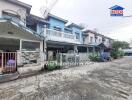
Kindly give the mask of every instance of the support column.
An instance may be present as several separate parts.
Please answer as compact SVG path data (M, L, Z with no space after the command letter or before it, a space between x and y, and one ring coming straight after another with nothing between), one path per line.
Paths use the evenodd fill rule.
M74 53L78 53L78 50L77 45L74 45Z
M87 46L87 53L89 53L89 48Z
M77 45L74 45L74 53L75 57L74 55L75 59L75 63L74 61L75 65L77 65L77 59L76 55L78 52L78 50Z
M44 48L43 39L40 43L40 62L43 62L45 59L45 55L43 49Z
M22 39L20 39L19 51L18 49L17 54L17 65L20 66L22 65L22 61L21 57L22 53L21 54L22 50Z
M22 39L20 39L20 42L19 51L22 51Z
M43 46L44 58L44 60L47 60L47 45L46 38L47 40L46 36L47 32L47 28L45 24L44 29L44 35Z
M95 53L95 46L93 46L93 53Z

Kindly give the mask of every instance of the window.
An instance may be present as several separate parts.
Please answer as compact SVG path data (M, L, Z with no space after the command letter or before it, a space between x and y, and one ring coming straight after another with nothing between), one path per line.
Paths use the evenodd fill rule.
M80 39L80 34L76 32L75 31L76 37L76 39Z
M101 43L101 39L99 39L99 43Z
M90 43L94 42L93 41L93 37L90 37Z
M40 43L38 42L33 42L27 41L23 41L22 44L22 50L32 51L36 51L40 49Z
M99 41L97 41L98 37L96 36L95 36L95 43Z
M54 30L59 31L63 30L59 27L54 26Z

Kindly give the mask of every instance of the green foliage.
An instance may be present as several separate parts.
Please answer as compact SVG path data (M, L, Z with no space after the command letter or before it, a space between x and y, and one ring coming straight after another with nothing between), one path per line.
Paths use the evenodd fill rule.
M47 66L47 69L50 70L55 70L57 65L55 62L49 62Z
M119 58L124 56L124 52L118 49L122 48L120 49L125 49L129 48L129 43L122 41L115 41L115 43L114 41L112 45L113 51L111 53L111 57L113 57L115 59Z
M113 50L111 53L111 57L115 59L120 58L124 56L124 52L120 50Z
M97 53L92 53L89 55L89 59L92 61L99 61L99 57Z
M116 50L118 50L120 48L125 49L129 48L129 43L122 41L114 41L112 44L112 48Z
M111 52L111 56L112 58L117 59L118 57L118 52L114 50L114 51Z
M118 51L118 56L121 57L125 56L124 55L124 52L121 50Z

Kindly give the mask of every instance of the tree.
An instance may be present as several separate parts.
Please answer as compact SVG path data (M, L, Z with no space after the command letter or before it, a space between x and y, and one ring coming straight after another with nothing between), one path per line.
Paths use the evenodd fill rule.
M129 45L130 44L124 41L114 41L112 44L112 48L118 50L120 48L125 49L130 48Z

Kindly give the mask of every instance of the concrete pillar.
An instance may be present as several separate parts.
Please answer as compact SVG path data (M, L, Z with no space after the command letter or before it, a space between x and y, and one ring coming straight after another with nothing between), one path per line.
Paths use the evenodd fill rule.
M20 42L19 51L22 51L22 39L20 39Z
M74 45L74 52L77 53L78 53L78 50L77 45Z
M40 60L42 63L45 59L45 54L43 50L44 46L43 43L43 39L40 43Z
M47 28L45 24L44 29L44 37L43 44L43 48L44 56L45 54L44 60L47 60L47 37L46 39L47 35Z
M87 53L89 53L89 48L87 46Z
M95 53L95 46L93 46L93 53Z
M22 65L22 61L21 57L22 53L22 39L20 39L19 50L17 52L17 65L20 66Z

